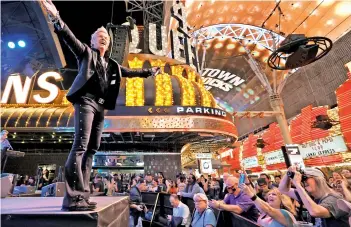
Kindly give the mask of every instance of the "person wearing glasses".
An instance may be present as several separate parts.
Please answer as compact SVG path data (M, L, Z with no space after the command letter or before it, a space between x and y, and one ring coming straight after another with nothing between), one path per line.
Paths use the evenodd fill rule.
M201 193L196 193L193 198L195 205L195 210L194 214L192 218L191 226L194 227L216 227L216 218L214 214L213 210L208 207L209 202L207 197L206 195Z
M245 194L238 186L239 186L239 182L238 178L232 176L228 178L226 182L228 194L227 195L223 201L216 201L214 200L210 201L210 207L227 211L240 215L248 219L256 222L258 218L258 211L254 204L248 195Z
M284 194L288 195L290 197L303 203L310 215L316 219L315 226L322 227L349 227L347 213L341 210L337 205L337 200L343 198L328 186L325 176L319 169L311 168L306 168L303 170L303 174L296 170L295 165L288 168L288 173L284 176L279 186L279 191ZM296 189L290 188L291 180Z

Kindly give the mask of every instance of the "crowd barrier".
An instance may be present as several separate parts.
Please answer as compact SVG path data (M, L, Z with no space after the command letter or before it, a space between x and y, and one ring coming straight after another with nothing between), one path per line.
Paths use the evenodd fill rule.
M158 222L156 216L163 216L172 215L173 209L169 201L170 194L149 192L142 192L142 199L143 203L147 206L147 208L152 210L152 217L150 221L144 220L143 223L143 227L158 227L163 226L162 223ZM229 212L217 209L213 209L217 222L217 227L259 227L258 224L239 215ZM190 198L184 198L180 198L184 204L188 205L191 215L195 210L195 206L194 201Z

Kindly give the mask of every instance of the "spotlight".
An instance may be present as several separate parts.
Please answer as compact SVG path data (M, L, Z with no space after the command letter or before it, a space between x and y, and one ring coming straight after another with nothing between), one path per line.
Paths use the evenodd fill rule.
M324 130L328 130L334 126L340 123L339 121L335 121L330 119L327 115L319 115L317 116L316 117L316 121L314 122L312 122L312 128L318 128Z
M262 150L266 145L270 145L269 144L265 142L262 138L258 138L255 145L257 148L261 148Z
M303 66L307 65L321 58L327 54L331 50L332 46L332 41L325 37L307 37L302 34L289 34L286 38L280 45L280 47L271 54L268 59L268 66L273 69L280 70L294 69Z
M9 42L8 43L8 47L12 49L16 48L15 47L15 43L11 41Z
M26 44L23 40L19 40L21 41L18 41L18 45L23 48L27 45Z

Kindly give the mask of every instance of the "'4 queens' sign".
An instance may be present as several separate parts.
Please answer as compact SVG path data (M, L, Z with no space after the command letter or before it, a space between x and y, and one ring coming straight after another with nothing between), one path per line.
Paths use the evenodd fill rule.
M171 11L172 17L175 18L178 24L177 29L172 29L170 32L171 47L172 53L172 58L187 64L191 66L197 70L199 69L198 59L197 55L196 48L191 42L191 39L189 35L189 30L190 28L187 23L186 18L187 17L186 10L184 6L181 2L179 2L172 6ZM161 26L161 40L157 40L156 32L157 26L153 23L149 23L147 28L149 36L148 38L149 42L149 48L150 52L156 55L161 56L167 56L168 40L167 30L166 26ZM140 42L138 28L135 26L131 32L132 38L132 42L130 43L129 50L130 53L139 53L143 50L137 48ZM161 43L161 49L158 49L157 43Z

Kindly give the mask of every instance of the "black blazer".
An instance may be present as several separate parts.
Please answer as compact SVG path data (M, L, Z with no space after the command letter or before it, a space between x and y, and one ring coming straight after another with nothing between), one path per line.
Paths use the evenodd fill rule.
M98 55L97 51L92 50L89 46L80 42L74 35L67 25L62 22L64 21L60 21L55 24L55 31L60 38L62 38L66 45L68 46L75 56L78 62L78 74L75 79L72 85L67 94L67 100L73 103L80 97L83 95L81 91L83 87L96 71L96 66ZM116 61L109 57L108 62L107 72L109 79L109 85L107 94L103 97L98 98L105 98L104 108L110 110L115 109L116 102L118 95L122 76L123 77L143 77L145 78L152 75L152 71L150 69L136 70L131 70L119 65ZM62 23L63 27L60 26Z

